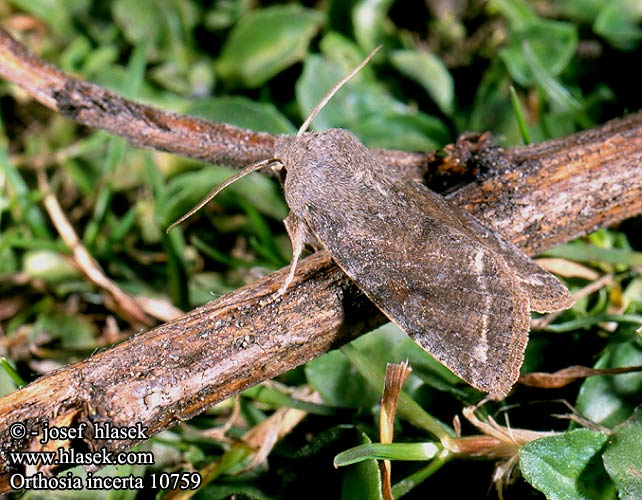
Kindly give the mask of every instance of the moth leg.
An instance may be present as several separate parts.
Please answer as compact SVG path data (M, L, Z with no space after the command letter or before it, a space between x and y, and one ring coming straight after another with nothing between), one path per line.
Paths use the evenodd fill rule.
M315 240L309 230L305 222L292 212L284 219L285 227L292 244L293 256L290 265L288 274L283 284L278 291L278 295L283 295L293 280L297 263L304 248L305 244Z

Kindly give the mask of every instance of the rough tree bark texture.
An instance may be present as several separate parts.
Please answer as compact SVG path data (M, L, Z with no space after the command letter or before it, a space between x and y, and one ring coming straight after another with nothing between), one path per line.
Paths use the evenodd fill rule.
M153 435L242 390L302 364L384 322L384 318L334 265L323 251L300 262L295 279L287 293L279 297L274 294L284 279L284 269L169 322L80 362L47 375L0 399L0 451L37 449L37 437L11 438L9 426L20 421L30 430L39 431L46 421L50 426L75 424L84 421L107 421L116 426L129 426L140 421ZM642 168L642 114L637 114L567 138L509 150L485 146L463 160L495 173L454 193L450 198L532 255L601 226L609 225L642 212ZM37 77L45 83L25 89L52 108L57 110L70 79L30 54L0 32L0 74L16 82L15 74L22 72L21 78ZM135 445L135 441L91 441L66 443L83 449L105 448L110 451L120 451ZM381 152L392 166L424 164L426 155ZM5 463L0 466L0 492L8 489L7 478L12 471ZM226 144L222 157L238 149L227 135L219 141ZM134 114L166 118L159 111L141 107ZM66 112L78 119L81 115L65 96ZM235 130L231 136L247 142L247 131ZM218 126L202 122L204 138ZM138 144L158 148L158 143L132 140ZM117 106L128 102L115 97ZM9 71L6 67L18 67L20 71Z

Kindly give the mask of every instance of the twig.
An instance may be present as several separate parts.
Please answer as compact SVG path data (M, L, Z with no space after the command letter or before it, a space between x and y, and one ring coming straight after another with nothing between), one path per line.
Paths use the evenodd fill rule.
M105 291L110 300L106 301L107 306L129 321L142 326L152 326L152 322L136 299L127 294L110 279L105 274L99 265L80 241L76 233L66 217L57 199L50 190L44 171L38 170L37 174L39 189L44 195L43 203L50 217L60 236L72 253L73 262L89 281Z
M0 77L17 85L44 105L84 125L108 131L126 138L134 145L169 152L210 162L239 167L270 157L273 151L274 136L225 124L215 124L199 118L175 114L125 99L99 86L84 82L66 74L33 54L0 27ZM429 158L424 154L379 150L381 157L389 165L416 177L424 171Z

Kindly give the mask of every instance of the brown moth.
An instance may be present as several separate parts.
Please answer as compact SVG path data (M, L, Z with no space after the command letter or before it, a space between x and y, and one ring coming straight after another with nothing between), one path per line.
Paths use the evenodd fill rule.
M549 312L569 307L574 303L570 293L556 278L544 270L512 244L503 240L471 215L419 183L395 175L348 130L331 129L320 132L305 132L310 121L335 92L372 57L374 53L332 89L315 109L295 136L281 136L276 139L273 158L249 166L218 187L193 209L169 228L190 216L225 187L249 172L268 166L285 169L284 194L291 212L284 222L293 245L293 256L288 277L278 293L285 293L305 244L320 245L328 251L337 264L388 317L431 355L468 383L495 399L504 399L518 378L528 337L531 310Z

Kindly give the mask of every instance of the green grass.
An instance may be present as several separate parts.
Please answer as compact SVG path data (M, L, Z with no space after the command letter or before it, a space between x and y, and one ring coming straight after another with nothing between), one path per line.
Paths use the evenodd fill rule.
M490 130L506 147L563 136L642 107L638 84L630 76L641 55L640 13L627 1L599 2L588 0L540 1L494 0L437 18L421 1L280 2L159 0L133 1L0 0L0 14L8 25L19 15L31 16L33 29L23 34L24 42L53 64L128 97L167 109L274 133L293 133L329 86L381 42L386 48L314 119L313 128L342 127L350 129L369 146L428 151L454 141L460 132ZM278 184L263 175L251 176L227 190L182 229L165 235L164 228L231 172L227 168L133 148L121 139L81 127L50 112L5 82L0 82L0 329L0 394L6 394L49 370L84 357L113 340L113 318L96 291L64 258L69 254L42 207L34 166L43 165L63 207L84 245L118 285L131 294L161 298L187 310L289 263L290 245L280 220L288 213ZM198 470L205 477L196 498L297 498L313 493L329 498L378 498L379 471L371 457L393 457L393 492L406 498L425 498L447 488L452 497L480 498L490 495L493 460L465 460L453 453L438 453L454 434L452 418L480 397L389 325L279 378L282 385L254 388L241 395L238 416L227 435L237 438L281 408L299 408L309 414L275 446L266 464L245 471L252 457L245 444L204 437L200 431L223 425L232 411L232 400L220 404L184 425L162 433L140 447L155 452L156 468L104 469L103 475L148 475L157 471ZM524 478L509 487L508 498L570 498L608 499L642 497L642 486L632 480L631 470L642 471L640 414L642 374L595 377L556 391L521 390L504 405L489 405L485 410L503 424L505 411L513 428L563 432L525 446L519 461ZM638 333L642 308L640 218L550 251L615 278L612 284L584 299L545 330L532 332L524 370L545 372L577 363L602 368L642 364L642 346ZM413 370L401 399L393 448L377 448L380 387L386 362L409 359ZM579 424L553 417L566 411L562 397L608 433L578 428ZM321 395L320 403L301 404L287 392L307 384ZM335 456L359 456L359 463L333 469ZM117 336L123 338L136 332L125 320L117 319ZM135 492L111 491L108 498L136 498ZM589 284L588 279L574 278L567 283L573 290ZM464 423L464 436L478 432Z

